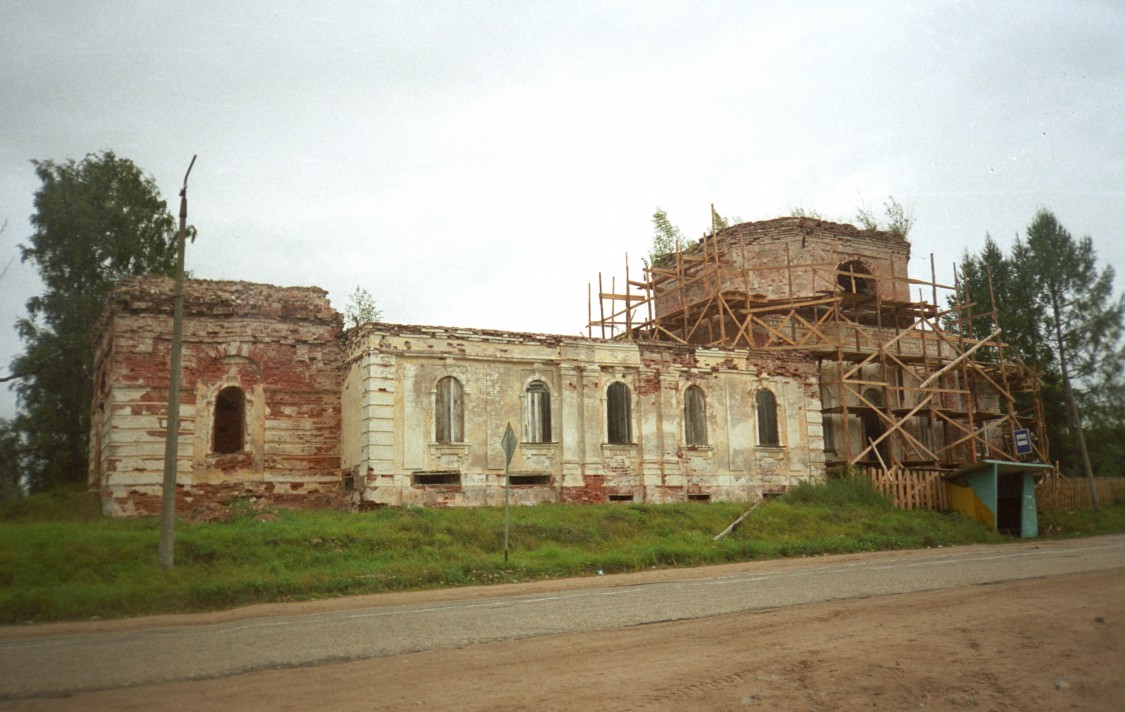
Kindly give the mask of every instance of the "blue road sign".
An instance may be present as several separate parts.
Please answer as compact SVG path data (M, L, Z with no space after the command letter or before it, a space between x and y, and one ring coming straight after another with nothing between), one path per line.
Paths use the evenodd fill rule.
M1033 449L1029 430L1025 428L1021 429L1015 429L1013 432L1013 438L1015 446L1016 455L1024 455L1031 454Z

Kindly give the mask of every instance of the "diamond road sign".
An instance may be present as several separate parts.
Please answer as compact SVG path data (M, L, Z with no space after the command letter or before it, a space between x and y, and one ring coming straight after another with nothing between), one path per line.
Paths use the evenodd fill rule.
M506 465L509 464L513 456L516 446L516 438L510 422L509 422L503 436L501 444L506 457Z
M1032 453L1032 445L1030 433L1029 429L1017 429L1013 431L1013 438L1015 446L1015 450L1018 455L1026 455Z

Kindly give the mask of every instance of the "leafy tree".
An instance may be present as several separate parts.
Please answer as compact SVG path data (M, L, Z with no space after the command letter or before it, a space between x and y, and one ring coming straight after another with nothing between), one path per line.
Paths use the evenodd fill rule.
M888 196L888 201L884 203L884 208L887 219L887 227L888 231L897 236L903 238L907 237L915 221L915 219L912 211L907 209L892 196Z
M665 211L658 207L652 217L654 229L653 242L648 258L648 264L657 265L667 260L667 258L681 248L685 242L682 232L674 225L670 221Z
M870 230L876 230L880 229L879 221L873 212L865 205L857 208L855 219L863 229Z
M1096 387L1083 390L1077 393L1088 442L1092 471L1103 476L1125 476L1125 380L1119 379L1113 382L1100 384Z
M16 388L20 405L14 428L23 435L25 476L32 491L40 491L58 484L85 480L93 383L92 332L111 286L122 277L151 273L172 274L175 268L175 221L153 180L131 162L108 151L86 156L81 162L32 161L42 185L35 194L32 237L21 248L22 260L36 264L45 290L27 302L27 315L15 325L27 349L12 362L12 372L23 377Z
M382 312L377 306L376 301L367 290L358 286L349 298L349 301L344 310L345 324L349 329L365 323L379 321L382 317Z
M886 217L885 226L870 208L862 204L857 210L855 219L864 230L884 230L902 238L907 237L915 221L913 213L896 200L892 195L884 204L884 213Z
M20 498L22 491L20 480L21 467L19 462L21 450L18 433L11 422L5 419L0 419L0 504Z
M711 208L712 218L712 227L714 232L717 232L730 226L730 221L718 213L712 204Z

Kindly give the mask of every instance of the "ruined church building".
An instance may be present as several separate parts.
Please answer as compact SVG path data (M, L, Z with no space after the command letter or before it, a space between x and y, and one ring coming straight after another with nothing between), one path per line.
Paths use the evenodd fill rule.
M1008 359L996 333L980 342L963 336L989 306L962 304L949 312L959 327L945 330L936 305L948 287L907 276L910 244L895 234L795 216L732 226L669 255L610 293L599 285L590 302L587 337L369 322L347 330L322 289L189 279L185 288L177 507L180 512L245 495L292 507L450 506L494 505L503 502L505 461L500 438L509 422L520 440L510 467L513 503L747 501L779 494L800 481L822 479L830 468L848 464L952 470L985 458L1014 459L1012 430L1030 428L1038 458L1048 462L1035 375ZM98 331L89 476L108 514L156 514L160 505L169 375L173 280L146 276L123 280L112 293Z

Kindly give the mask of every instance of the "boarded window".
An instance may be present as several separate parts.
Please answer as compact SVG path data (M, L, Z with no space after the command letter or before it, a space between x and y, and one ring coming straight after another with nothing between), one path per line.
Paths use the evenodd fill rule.
M836 399L831 389L827 387L821 388L822 416L822 425L824 445L825 452L836 452L836 426L834 416L826 412L835 405Z
M777 406L775 395L770 391L763 389L757 393L756 400L758 423L758 438L760 446L780 446L778 431Z
M513 486L545 486L551 484L551 476L547 474L509 474L509 483Z
M438 381L435 399L435 440L439 443L460 443L464 441L464 424L463 387L455 377L447 376Z
M461 476L459 472L453 471L447 471L445 472L417 472L412 474L412 486L442 486L455 485L459 486L461 483Z
M632 444L631 421L631 394L629 389L624 383L616 382L609 386L607 393L607 435L609 444Z
M872 442L879 440L886 431L884 421L875 410L884 408L884 401L880 392L874 389L868 389L863 392L863 396L874 408L865 405L860 406L861 418L863 429L864 440L863 444L865 448ZM884 463L890 464L888 440L884 439L877 444L876 448ZM870 460L876 460L875 455L870 455Z
M704 392L697 386L691 386L686 389L684 396L684 407L685 441L687 446L707 446L706 406Z
M219 454L237 453L243 450L245 425L245 398L242 390L238 387L230 386L221 390L217 396L214 410L213 425L212 452Z
M524 429L526 442L533 443L547 443L552 441L551 420L550 391L545 383L537 380L527 386L524 414Z
M933 434L931 424L928 416L922 415L915 416L917 425L918 439L921 444L931 451L933 450Z

